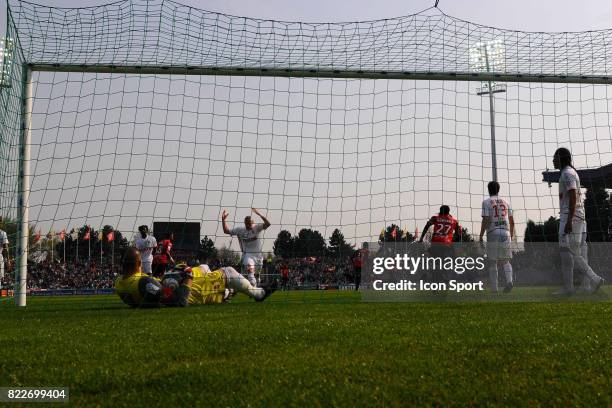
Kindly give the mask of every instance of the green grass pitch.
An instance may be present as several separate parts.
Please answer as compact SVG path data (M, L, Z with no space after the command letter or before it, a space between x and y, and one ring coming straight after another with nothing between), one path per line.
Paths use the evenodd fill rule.
M612 303L567 301L533 302L364 303L357 294L342 292L278 292L263 304L236 298L231 304L178 309L132 310L122 305L115 296L30 298L27 310L18 310L11 304L0 305L0 386L70 386L70 403L81 406L304 406L308 406L505 405L610 406L612 402Z

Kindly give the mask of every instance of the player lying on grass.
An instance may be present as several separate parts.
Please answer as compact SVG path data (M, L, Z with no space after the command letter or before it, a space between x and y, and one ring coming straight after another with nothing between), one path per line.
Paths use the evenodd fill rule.
M188 305L209 304L221 303L228 299L231 289L236 293L242 293L259 302L263 301L276 290L276 285L265 287L255 287L245 278L232 267L224 267L208 272L199 267L190 268L185 265L178 265L172 270L165 274L162 283L162 304L169 306L175 306L184 307Z
M139 251L134 248L129 248L122 261L122 274L115 283L115 291L125 304L134 307L157 307L161 305L172 306L184 306L202 304L222 303L227 297L228 289L244 294L258 301L263 301L277 289L275 285L265 288L257 288L252 285L232 267L221 268L208 273L202 267L189 268L185 266L179 266L166 274L161 282L142 273L141 268L142 264Z
M554 168L560 170L559 187L560 212L559 235L559 241L564 288L555 294L568 295L574 294L573 272L575 266L585 274L589 282L590 292L594 293L603 285L604 279L596 274L588 264L586 259L587 247L586 241L587 233L584 204L583 203L579 176L572 164L572 158L569 150L562 147L555 152L553 159Z
M142 261L140 253L137 248L129 248L123 258L121 266L121 276L115 281L115 292L121 299L126 304L132 307L159 307L162 293L162 287L160 281L145 274L142 270Z
M504 290L506 293L511 291L513 286L513 272L510 260L512 259L511 242L514 235L514 220L512 210L508 202L499 196L500 184L495 181L491 181L488 185L489 198L485 199L482 204L482 221L479 239L482 244L483 236L486 230L487 234L486 252L488 261L490 262L489 271L491 290L494 294L498 292L498 268L501 268L504 272L506 283Z

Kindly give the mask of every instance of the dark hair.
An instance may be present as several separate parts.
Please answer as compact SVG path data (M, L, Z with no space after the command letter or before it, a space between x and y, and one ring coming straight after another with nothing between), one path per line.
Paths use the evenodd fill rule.
M496 181L492 181L488 183L488 191L490 196L494 196L498 194L500 189L500 186L498 182Z
M165 239L171 239L173 234L172 232L167 232L165 235Z
M443 205L440 207L439 214L442 215L448 215L450 213L450 209L449 206L445 205Z
M139 232L140 232L143 237L148 233L148 226L146 225L142 225L138 227Z
M250 216L246 216L244 220L246 222L248 221L246 220L252 221L252 217Z
M559 147L556 151L554 155L558 157L560 166L562 168L568 166L572 167L573 168L572 162L572 158L571 153L568 149L564 147Z
M132 247L127 249L122 259L121 265L122 269L121 274L125 277L129 276L139 271L142 263L140 252L136 248Z

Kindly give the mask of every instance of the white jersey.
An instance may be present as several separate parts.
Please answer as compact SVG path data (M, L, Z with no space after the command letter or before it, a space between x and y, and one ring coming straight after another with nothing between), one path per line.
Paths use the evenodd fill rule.
M229 234L233 236L237 236L243 254L248 254L254 257L263 257L262 250L262 243L259 237L260 233L263 231L263 224L254 225L250 231L244 227L237 227L230 230Z
M561 172L559 180L559 188L560 210L561 218L566 217L569 213L569 197L568 193L571 189L576 191L576 201L575 216L581 219L585 220L585 214L579 177L575 169L570 166L566 166Z
M491 196L483 201L482 206L482 216L490 217L491 221L487 229L487 234L503 232L509 232L510 226L509 221L509 217L513 216L513 212L508 202L498 196Z
M151 263L153 260L153 250L157 247L157 243L156 238L148 234L144 239L140 236L135 240L135 244L136 248L140 251L143 264L144 263Z
M0 231L0 261L3 261L3 252L2 252L4 244L8 245L9 243L7 235L5 231L1 230Z

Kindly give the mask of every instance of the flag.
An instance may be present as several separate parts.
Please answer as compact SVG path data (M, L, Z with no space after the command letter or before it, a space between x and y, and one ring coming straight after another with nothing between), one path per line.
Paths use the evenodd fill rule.
M53 229L50 229L47 235L47 239L52 239L55 235L55 233Z
M108 242L112 242L114 239L114 230L113 232L112 230L108 232L106 236Z
M73 240L77 240L78 238L78 231L73 229L70 235L72 239Z
M58 235L61 241L63 241L65 237L65 230L61 230L63 231L60 231Z
M418 226L415 230L414 236L415 240L419 238L419 231Z
M35 234L34 239L34 243L36 243L40 241L41 237L41 232L40 230Z
M391 236L394 240L395 239L397 238L397 229L398 228L394 227L391 232Z
M90 231L91 230L87 229L83 237L83 240L88 241L90 238Z
M103 233L101 229L98 233L98 240L101 241L102 241L103 237Z
M385 228L381 229L380 236L383 237L384 237L385 233L385 229L383 229Z

